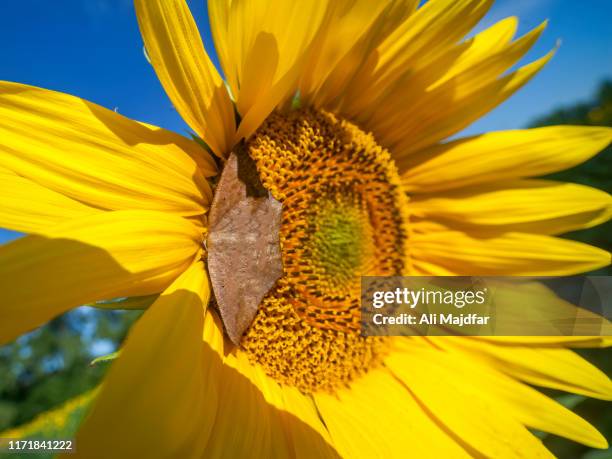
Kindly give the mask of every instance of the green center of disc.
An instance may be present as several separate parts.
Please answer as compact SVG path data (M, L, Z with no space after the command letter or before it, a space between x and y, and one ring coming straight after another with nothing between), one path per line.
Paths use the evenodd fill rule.
M312 261L325 275L331 282L343 284L360 274L364 261L371 252L371 229L367 213L358 203L348 202L344 200L338 201L324 200L314 218L312 229L313 229L309 244L313 257Z

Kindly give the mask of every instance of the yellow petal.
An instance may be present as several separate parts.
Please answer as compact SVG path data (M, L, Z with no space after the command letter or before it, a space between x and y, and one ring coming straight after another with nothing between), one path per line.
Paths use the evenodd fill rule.
M540 335L544 336L573 335L581 336L596 335L612 335L612 323L599 314L577 306L567 301L557 294L550 288L541 282L523 278L514 278L513 280L499 279L486 279L489 291L494 293L495 320L504 326L496 327L496 335Z
M553 126L533 129L493 132L473 137L456 140L445 144L435 146L399 161L398 167L405 171L402 175L404 187L410 193L424 193L453 189L465 186L523 177L530 177L547 174L572 167L588 159L606 147L612 140L612 129L604 127L560 126Z
M435 83L439 84L448 80L458 74L490 56L506 48L514 36L518 27L518 19L515 17L508 17L496 23L492 26L477 34L472 38L466 41L464 46L464 50L440 80Z
M336 1L331 6L330 17L316 38L305 65L300 80L300 101L304 104L312 103L318 106L326 106L332 104L332 100L341 96L360 65L369 54L385 37L385 33L393 29L414 11L418 3L414 0L372 2L368 0L358 0L356 1Z
M384 39L359 66L343 91L345 95L341 108L342 112L362 125L380 135L367 120L379 110L387 110L383 101L394 103L393 96L397 99L400 88L407 88L407 80L420 73L423 68L429 66L443 55L454 49L457 43L485 14L492 2L488 0L433 0L423 4L417 11L410 15L390 33ZM423 79L420 75L416 79L420 84ZM417 86L413 80L409 86L413 87Z
M349 14L350 20L344 16L328 21L328 33L324 38L329 41L323 45L315 44L311 54L319 63L318 67L311 61L306 64L303 73L307 77L311 71L313 87L309 89L307 79L304 86L300 85L300 98L304 103L333 110L344 115L350 115L344 107L352 98L349 89L356 75L362 74L364 65L374 66L375 62L369 58L374 50L403 22L413 13L419 2L414 0L398 0L389 2L362 2L368 13L362 17L357 11L363 11L357 4L349 1L350 10ZM332 59L337 58L337 62L325 64L324 59L331 57L322 53L327 48L332 54ZM350 38L340 36L336 33L340 27ZM368 100L373 101L372 94L368 91ZM361 92L358 99L366 99ZM334 50L340 51L337 56ZM344 56L340 57L345 50Z
M167 289L134 326L128 337L120 357L114 362L92 409L77 436L76 457L91 458L133 458L137 457L158 458L202 458L209 428L213 421L217 405L218 373L221 364L219 356L203 342L204 316L209 297L209 289L203 264L199 262L193 264Z
M495 31L498 35L492 43L484 43L494 32L490 30L486 30L475 37L466 51L460 56L447 73L427 89L432 91L446 84L451 84L457 93L463 92L467 93L472 92L498 77L521 59L531 48L546 28L547 22L543 23L518 39L498 48L495 44L500 40L499 34L505 39L507 32L506 27Z
M293 445L295 457L299 459L307 459L312 457L321 458L338 458L340 457L336 451L332 446L332 441L326 428L320 418L315 404L311 397L303 394L296 388L288 386L282 386L285 411L283 418L286 428L287 433Z
M195 142L160 128L154 128L128 119L114 112L73 96L15 83L0 82L0 167L8 169L47 188L63 194L90 206L110 210L144 209L165 211L183 215L199 215L204 212L212 196L210 186L203 176L214 173L214 163L208 158L209 170L201 170L190 155L202 155L203 149Z
M412 105L414 116L406 117L401 125L401 131L403 135L392 147L397 158L401 158L441 141L463 129L503 102L535 76L552 57L557 49L555 49L539 59L526 65L507 75L489 81L484 84L476 84L471 89L467 78L467 90L456 92L454 80L463 76L458 76L431 92L418 105ZM432 111L433 107L446 107L437 111ZM398 131L398 124L392 128Z
M0 168L0 196L2 196L2 204L0 208L0 227L20 232L44 234L56 225L70 220L100 212L99 210L88 206L17 175L7 170Z
M596 269L610 264L610 253L606 251L578 242L542 235L522 233L477 233L473 234L442 227L432 224L412 225L415 232L411 239L409 250L411 258L434 264L456 275L496 275L553 276L571 275ZM419 226L425 228L422 233Z
M421 359L426 358L435 363L438 368L450 375L445 379L452 379L451 385L465 386L459 391L468 391L472 393L472 397L456 397L455 404L462 405L466 412L470 411L474 397L496 407L504 416L509 415L525 426L566 437L593 447L606 447L605 438L594 428L576 414L534 389L483 364L457 352L441 352L437 350L425 351L412 349ZM409 358L401 364L409 365L413 360ZM453 381L460 378L453 375L460 375L461 381ZM410 386L409 380L405 383Z
M606 400L612 400L612 382L605 374L571 350L553 347L545 347L521 346L517 345L507 346L486 343L481 340L467 339L458 339L454 337L446 337L444 342L450 343L454 347L468 353L475 358L483 360L502 372L531 384L565 391Z
M209 373L205 380L215 384L217 393L214 402L207 403L205 422L202 426L201 435L205 441L204 457L312 457L312 452L319 452L318 457L338 457L329 444L329 439L313 405L306 396L291 388L284 388L264 374L261 368L252 365L244 354L237 350L224 349L222 326L216 314L207 310L204 326L204 340L211 352L204 357L205 361L224 361L214 373Z
M485 336L481 337L474 337L474 339L488 341L501 345L528 345L542 347L560 347L583 348L609 347L612 346L612 341L610 337L594 336L512 336L504 337Z
M218 155L225 155L230 151L235 130L234 110L223 81L206 53L198 30L185 0L136 0L135 4L139 25L148 55L161 83L181 116L210 147L212 151Z
M409 258L409 262L408 273L407 275L412 276L451 276L455 274L452 271L448 269L435 264L435 260L431 261L422 260L422 259Z
M305 2L270 2L263 0L246 0L218 1L208 1L211 28L219 58L242 119L237 135L237 139L250 136L276 106L293 97L297 87L297 82L311 45L326 17L328 8L327 2L316 0Z
M504 458L522 458L553 457L543 445L524 426L500 409L503 405L482 395L488 389L479 385L471 385L469 379L464 377L464 372L458 373L444 366L445 360L440 356L441 352L436 350L422 351L416 349L412 352L393 352L384 362L396 376L401 379L420 402L424 411L430 412L432 416L471 450L485 457Z
M283 412L283 403L280 386L264 374L262 370L251 365L244 354L238 352L230 354L225 358L221 378L223 382L219 396L219 410L206 449L206 456L214 457L292 457L289 452L291 447L285 433L282 420Z
M272 439L270 428L272 414L262 394L247 377L227 365L223 365L219 379L223 382L219 396L219 407L206 450L208 457L234 457L271 457Z
M408 390L385 370L380 369L370 371L366 374L354 380L348 388L339 390L337 395L322 393L315 394L315 400L322 418L329 431L335 446L342 457L357 458L404 458L408 457L429 458L450 457L454 458L471 457L454 438L443 431L422 407L418 405Z
M362 125L376 133L377 139L394 153L396 158L402 151L396 148L398 144L407 139L406 134L416 116L423 115L424 120L419 121L418 125L446 116L446 112L488 82L492 83L506 70L515 63L533 42L532 36L541 32L537 30L511 44L517 25L516 20L509 18L463 42L446 46L440 56L432 60L420 59L390 75L394 79L381 89L367 87L368 100L355 94L348 95L343 108ZM410 136L410 143L419 142L418 136ZM478 5L474 3L472 7L478 9Z
M493 3L488 0L431 0L422 5L415 13L411 15L390 34L377 48L372 54L371 59L376 60L376 66L372 68L366 65L355 77L353 84L349 90L360 86L364 89L371 90L376 94L392 83L408 69L412 71L434 60L438 56L454 45L481 19Z
M385 138L388 145L392 146L398 158L420 148L427 143L433 143L453 134L499 104L530 79L551 57L552 53L512 74L500 77L525 55L543 32L547 23L544 23L518 39L499 48L491 44L483 45L483 39L487 40L492 32L487 30L476 36L463 53L455 60L453 51L448 53L449 57L431 67L448 65L449 60L452 64L442 76L423 90L414 94L412 82L406 82L405 87L409 92L403 96L406 104L397 106L397 99L390 98L384 112L377 112L377 131ZM507 31L503 28L495 31L505 39ZM408 106L418 116L412 116L407 110ZM430 71L433 76L440 74L439 70ZM495 97L483 99L482 94ZM440 106L439 111L431 110L435 106ZM425 76L418 76L421 80L428 81ZM499 36L493 43L500 41Z
M200 247L201 235L190 223L180 217L152 211L117 211L98 213L55 226L43 236L28 236L0 247L0 290L2 299L0 309L0 342L6 342L71 308L104 299L152 294L162 291L191 263Z
M384 75L392 78L392 73L404 68L409 64L424 65L424 61L432 60L447 48L455 43L471 30L486 13L493 2L489 0L431 0L423 5L391 34L380 46L378 50L380 54L379 67L384 69Z
M409 203L413 215L433 220L450 222L454 225L490 226L501 230L550 234L559 234L578 229L591 227L606 222L612 215L612 196L602 191L582 185L541 180L508 180L442 192L416 195Z

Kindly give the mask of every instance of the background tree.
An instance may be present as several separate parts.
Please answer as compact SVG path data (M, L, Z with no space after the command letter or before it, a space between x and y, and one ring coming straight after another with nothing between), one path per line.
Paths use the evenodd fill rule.
M91 365L92 360L100 354L113 352L124 337L130 325L138 314L138 311L115 311L85 307L64 314L54 319L44 326L6 346L0 347L0 431L28 422L38 414L57 406L74 397L98 385L108 366L104 364Z

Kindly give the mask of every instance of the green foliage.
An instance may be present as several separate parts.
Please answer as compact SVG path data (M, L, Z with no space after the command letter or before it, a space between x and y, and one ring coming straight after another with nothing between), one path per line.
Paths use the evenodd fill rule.
M59 439L68 440L74 439L77 431L88 410L89 406L97 391L91 390L71 400L57 408L46 412L36 417L32 422L8 431L0 432L0 438L19 440L54 440ZM55 452L42 449L35 453L22 451L0 452L0 459L14 459L35 457L38 458L51 458L56 456Z
M92 308L80 308L58 317L37 330L0 349L0 431L28 422L38 415L96 386L101 380L108 366L108 364L90 365L96 350L102 343L109 351L114 351L125 335L130 324L139 315L140 311L122 311L100 310Z

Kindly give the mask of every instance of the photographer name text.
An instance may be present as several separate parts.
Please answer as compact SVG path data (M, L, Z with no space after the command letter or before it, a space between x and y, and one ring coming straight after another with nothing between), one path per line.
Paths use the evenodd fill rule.
M371 315L372 323L377 326L392 325L434 325L442 326L447 325L461 327L475 325L488 325L491 318L489 315L483 315L476 313L448 312L449 307L455 307L458 311L469 305L484 305L487 300L487 289L463 290L427 290L423 288L416 290L405 288L397 288L391 291L373 291L371 306L379 311ZM419 306L428 308L426 312L420 312L416 310ZM437 306L446 312L431 312ZM409 308L412 312L402 312Z

